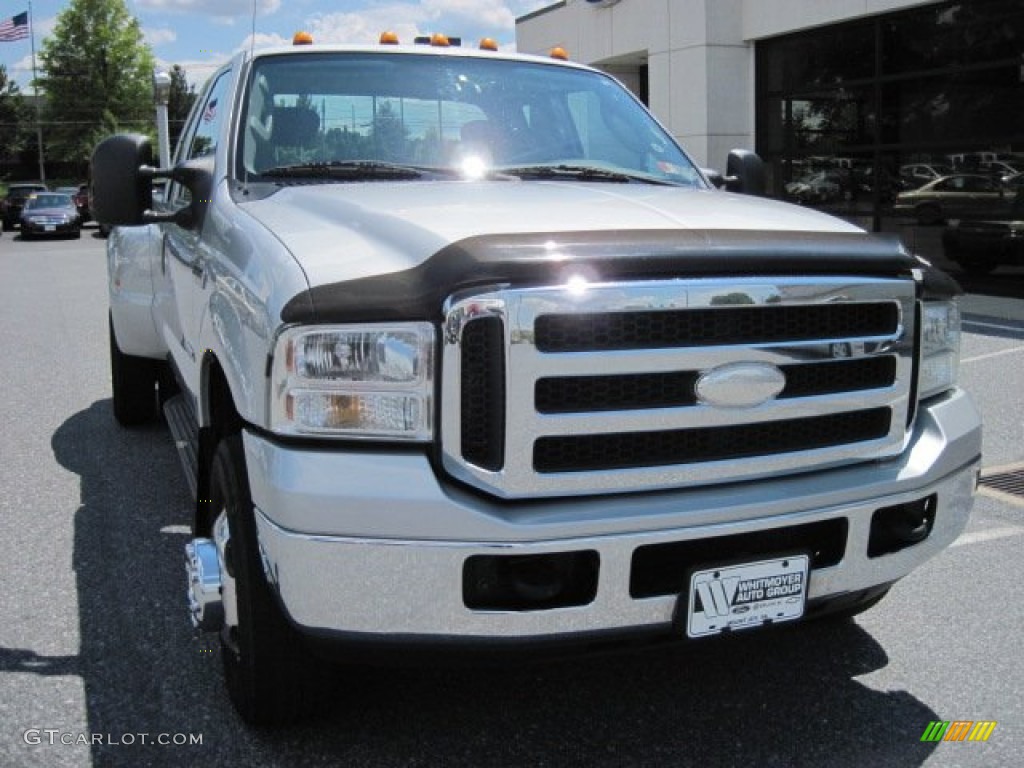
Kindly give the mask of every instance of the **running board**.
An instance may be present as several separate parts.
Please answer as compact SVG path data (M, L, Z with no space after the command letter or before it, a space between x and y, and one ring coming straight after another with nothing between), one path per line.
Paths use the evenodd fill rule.
M184 394L180 394L166 401L163 408L165 417L171 432L191 490L193 498L197 497L198 443L198 424L193 412L185 398Z

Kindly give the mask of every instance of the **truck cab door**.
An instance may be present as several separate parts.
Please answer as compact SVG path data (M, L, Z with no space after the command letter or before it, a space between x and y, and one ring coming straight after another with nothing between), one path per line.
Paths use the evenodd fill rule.
M192 393L197 391L199 362L202 358L199 340L203 303L202 297L206 290L209 277L207 267L210 254L202 245L202 230L195 227L185 227L175 223L160 224L162 232L162 247L159 279L161 283L157 299L159 320L175 367ZM214 79L197 100L179 144L175 159L176 164L215 154L222 135L227 95L230 83L230 71L225 70ZM164 207L171 211L187 206L191 201L191 191L179 182L171 181L166 190Z

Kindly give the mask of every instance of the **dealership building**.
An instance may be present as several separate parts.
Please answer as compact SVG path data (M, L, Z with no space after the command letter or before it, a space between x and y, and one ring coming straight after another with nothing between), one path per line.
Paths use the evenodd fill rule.
M960 173L985 174L1001 180L1024 168L1024 2L1020 0L917 1L913 0L563 0L516 20L517 49L527 53L544 53L559 45L573 58L614 74L644 102L701 166L722 169L730 148L754 148L765 161L770 194L782 197L804 195L800 202L879 220L898 191L918 186L933 175Z

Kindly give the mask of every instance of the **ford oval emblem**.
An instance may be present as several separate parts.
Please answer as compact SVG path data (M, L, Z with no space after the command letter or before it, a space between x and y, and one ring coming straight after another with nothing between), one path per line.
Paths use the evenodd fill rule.
M740 362L723 365L707 371L700 375L695 386L695 393L699 402L716 407L753 407L764 403L778 396L785 386L786 381L784 373L777 367L768 363L750 362Z

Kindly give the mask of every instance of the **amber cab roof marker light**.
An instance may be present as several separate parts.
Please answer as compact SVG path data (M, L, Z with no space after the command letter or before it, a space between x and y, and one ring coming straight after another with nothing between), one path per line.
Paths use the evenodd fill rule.
M497 41L489 37L485 37L480 40L479 45L479 49L483 50L494 51L498 51L498 45Z
M380 45L398 45L400 42L398 34L393 31L389 30L381 33L379 40Z
M549 51L549 57L559 60L565 61L569 61L569 56L568 52L564 48L560 46L556 46Z
M303 31L299 31L294 34L293 39L293 45L309 45L313 44L313 37L309 32Z

